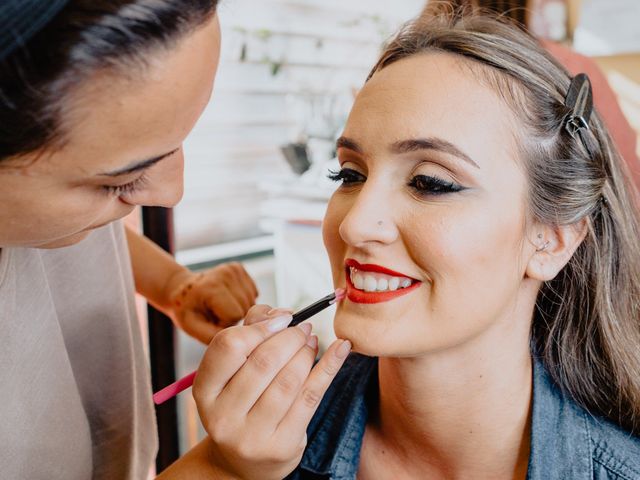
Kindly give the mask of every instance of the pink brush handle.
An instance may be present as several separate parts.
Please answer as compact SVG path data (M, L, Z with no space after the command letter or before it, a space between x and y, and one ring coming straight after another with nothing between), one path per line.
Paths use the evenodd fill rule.
M171 384L157 392L153 396L153 400L156 405L159 405L172 398L181 392L192 386L196 375L197 371L195 371Z

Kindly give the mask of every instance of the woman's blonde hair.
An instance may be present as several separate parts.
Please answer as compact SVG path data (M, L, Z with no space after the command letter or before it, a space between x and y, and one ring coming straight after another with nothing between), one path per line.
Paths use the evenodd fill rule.
M448 8L422 17L406 25L387 45L369 77L398 60L424 52L443 52L463 57L481 82L489 83L511 107L521 124L517 133L520 148L519 157L529 181L528 196L529 216L548 225L570 225L585 218L589 233L556 279L544 284L538 294L531 330L533 348L561 389L592 413L603 416L632 432L640 433L640 221L637 191L598 114L594 111L588 128L573 138L564 127L570 111L564 102L571 79L567 71L544 50L534 38L512 24L472 12Z

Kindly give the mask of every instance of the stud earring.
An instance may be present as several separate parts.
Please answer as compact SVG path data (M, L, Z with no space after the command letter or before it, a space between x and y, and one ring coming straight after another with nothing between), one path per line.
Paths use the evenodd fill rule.
M378 227L379 226L382 226L383 224L383 220L382 222L381 220L377 222Z

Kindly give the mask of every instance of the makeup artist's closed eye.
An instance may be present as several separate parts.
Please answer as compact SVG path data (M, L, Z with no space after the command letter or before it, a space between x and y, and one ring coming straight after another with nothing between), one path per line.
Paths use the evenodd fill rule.
M138 173L137 177L124 183L106 184L102 186L103 190L110 196L115 197L127 197L133 195L146 187L150 182L147 172L154 166L175 154L182 148L178 147L166 153L141 161L132 163L124 167L111 171L98 174L98 177L106 177L107 181L116 180Z
M122 168L107 172L100 173L99 176L114 177L118 177L141 171L146 170L151 167L157 163L179 151L181 147L175 149L161 155L157 156L141 161L135 162Z

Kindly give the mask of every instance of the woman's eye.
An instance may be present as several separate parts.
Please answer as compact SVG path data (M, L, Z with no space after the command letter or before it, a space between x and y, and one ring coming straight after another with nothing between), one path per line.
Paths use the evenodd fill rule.
M439 195L458 192L466 189L466 188L458 184L436 177L424 175L417 175L411 179L408 185L417 191L420 195Z
M143 175L133 181L122 185L112 186L102 186L103 190L107 192L110 195L118 197L120 196L134 193L142 188L146 182L146 177Z
M349 185L364 182L366 177L360 173L354 170L348 168L344 168L339 171L330 171L328 175L329 179L336 182L342 182L342 185Z

